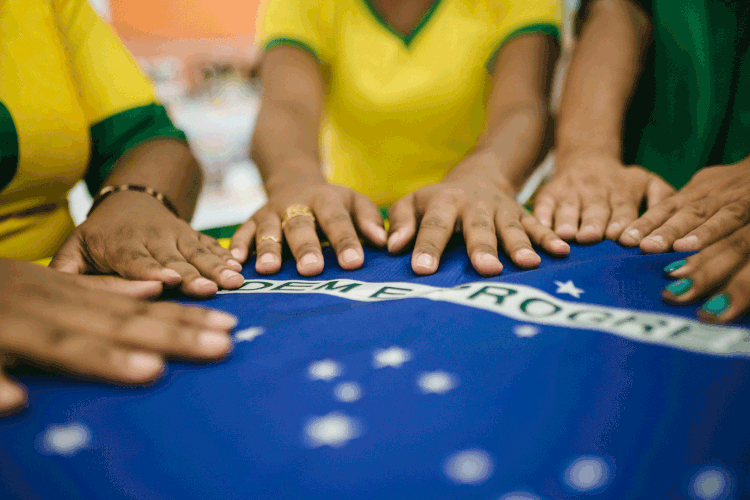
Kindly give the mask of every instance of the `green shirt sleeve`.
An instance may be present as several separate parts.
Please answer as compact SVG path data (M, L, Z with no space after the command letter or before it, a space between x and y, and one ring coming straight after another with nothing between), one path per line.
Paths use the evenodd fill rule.
M178 139L186 142L185 133L174 126L163 106L153 103L146 105L126 110L104 119L90 127L92 149L87 173L85 179L88 189L93 195L101 188L105 180L118 160L130 150L145 141L161 137L169 137Z

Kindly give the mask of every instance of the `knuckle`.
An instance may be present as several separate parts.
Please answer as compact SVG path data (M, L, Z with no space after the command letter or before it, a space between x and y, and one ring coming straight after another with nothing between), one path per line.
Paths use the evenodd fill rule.
M418 245L416 245L416 253L424 252L433 255L440 253L442 249L440 246L430 239L425 239L427 240L420 241Z
M474 246L471 253L484 253L493 255L497 255L497 249L494 247L488 244L479 244L475 246Z
M311 221L306 217L301 216L297 216L292 218L287 221L286 228L291 231L294 232L298 231L303 230L311 226Z
M344 236L337 239L334 245L338 248L354 248L358 247L359 243L358 239L349 235Z
M297 253L301 256L309 253L313 253L317 254L320 253L320 249L318 245L314 243L310 242L305 242L300 244L297 248Z
M683 209L686 213L692 217L703 220L707 218L709 214L708 205L704 202L694 202L685 206Z
M739 222L743 223L750 219L750 200L740 200L735 202L724 207L724 211L733 219Z
M433 229L443 231L449 230L449 225L445 220L440 217L435 215L431 215L423 219L420 225L420 228L425 229Z
M347 225L351 223L351 219L348 213L340 211L337 211L326 218L322 221L322 225L333 227L342 225Z

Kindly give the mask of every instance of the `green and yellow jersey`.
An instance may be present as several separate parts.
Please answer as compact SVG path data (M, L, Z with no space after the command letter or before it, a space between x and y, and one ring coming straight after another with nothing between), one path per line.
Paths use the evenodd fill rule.
M184 134L173 126L163 107L157 104L148 80L139 72L135 62L110 27L99 19L86 0L2 0L0 4L0 256L30 260L52 255L74 226L67 209L66 194L77 181L85 179L91 191L98 189L116 162L131 148L147 139L163 136L185 139Z
M475 146L483 129L490 84L490 72L499 49L514 37L529 33L541 33L559 37L560 13L559 2L552 0L437 0L410 34L402 36L377 14L370 0L264 0L259 16L258 43L266 50L279 45L289 45L308 51L319 61L326 79L326 104L321 146L327 177L330 182L347 186L368 195L378 205L386 205L421 187L438 182Z

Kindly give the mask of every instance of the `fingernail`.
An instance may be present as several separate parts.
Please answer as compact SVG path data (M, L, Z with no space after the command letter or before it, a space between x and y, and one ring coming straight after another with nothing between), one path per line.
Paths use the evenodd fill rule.
M227 335L211 331L206 331L199 334L198 339L199 344L208 352L223 352L227 350L231 342L229 336Z
M199 278L194 281L194 285L200 287L215 286L214 282L211 281L205 278Z
M520 249L516 254L516 258L519 260L528 260L533 259L538 260L539 256L533 251L529 249Z
M589 225L587 225L581 229L581 232L590 232L592 233L597 231L596 227Z
M356 250L352 249L347 249L342 253L341 257L343 262L345 263L349 263L359 259L360 255L359 254Z
M682 267L687 263L685 259L683 259L671 263L664 268L664 273L671 273Z
M131 371L142 374L149 374L161 370L163 366L162 359L155 355L144 353L131 353L128 358L128 365Z
M662 248L666 247L666 243L663 237L659 235L654 235L656 236L649 236L644 240L649 240L655 243L658 247Z
M162 271L162 275L166 277L172 278L176 278L181 279L181 275L177 272L171 269L163 269Z
M703 305L702 310L705 312L715 316L718 316L725 312L729 308L730 304L730 300L728 294L720 294L711 298Z
M270 253L268 253L261 255L257 260L257 264L263 266L273 264L277 262L276 256L275 255Z
M483 264L492 265L496 264L498 262L498 258L488 253L480 253L477 258L478 262Z
M622 226L621 225L620 223L611 223L607 229L607 232L615 232L620 230Z
M0 408L5 407L14 406L22 400L24 396L23 392L19 388L12 386L0 389Z
M302 266L306 266L314 264L316 264L319 260L317 255L311 253L305 255L300 259L299 264Z
M235 268L235 270L239 271L242 269L242 265L238 262L232 259L228 259L230 260L227 260L227 264L231 267Z
M401 238L402 233L401 231L397 231L390 235L390 236L387 241L387 245L389 250L395 245L399 243L399 241Z
M240 260L241 258L241 252L239 249L235 248L230 251L231 255L236 259Z
M552 244L554 251L559 252L567 252L570 250L570 246L565 241L561 240L555 240Z
M374 226L374 231L378 240L383 241L387 240L387 234L383 227L379 226L376 223Z
M569 224L564 224L559 227L557 232L560 233L575 234L576 230L576 229L573 225Z
M699 240L697 236L693 235L691 235L681 240L687 247L689 249L697 249L699 245Z
M206 317L206 325L210 327L221 329L229 330L233 328L238 324L238 320L235 316L225 313L218 311L209 311Z
M625 234L635 241L636 243L640 243L641 239L641 236L639 231L635 229L628 230Z
M676 296L679 296L685 293L692 288L693 284L692 280L688 278L684 278L673 282L667 285L666 290Z
M240 278L244 280L240 274L234 271L227 269L220 273L220 279L225 280Z
M426 268L431 269L433 266L435 260L431 255L424 253L420 254L416 261L417 266Z

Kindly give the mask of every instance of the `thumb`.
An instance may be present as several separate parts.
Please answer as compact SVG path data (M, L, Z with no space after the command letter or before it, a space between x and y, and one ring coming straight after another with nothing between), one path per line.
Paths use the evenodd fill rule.
M646 193L647 208L651 208L676 192L675 188L657 175L651 173L651 177L648 183Z
M403 250L410 241L414 238L417 228L417 223L415 209L413 199L413 194L409 194L397 201L388 211L389 234L387 241L387 246L389 253L393 254L398 253Z
M92 269L87 264L83 254L83 250L78 233L74 233L70 235L57 252L51 261L49 267L61 272L71 274L83 274Z

